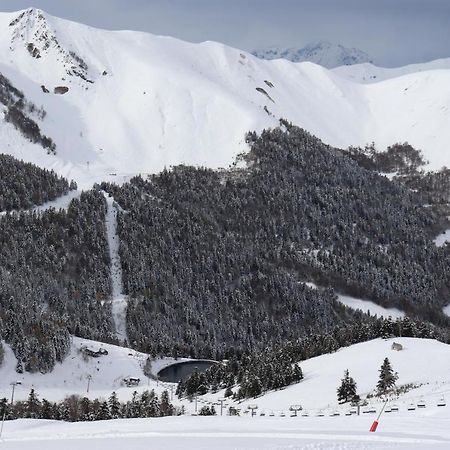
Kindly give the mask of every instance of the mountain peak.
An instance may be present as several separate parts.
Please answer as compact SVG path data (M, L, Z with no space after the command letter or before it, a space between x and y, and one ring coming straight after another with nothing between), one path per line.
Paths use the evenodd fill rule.
M309 61L323 66L328 68L332 68L340 66L358 64L368 62L373 62L368 54L356 48L347 48L340 44L332 43L326 40L319 40L311 42L302 48L272 48L254 51L253 54L262 59L277 59L281 58L289 60L293 62L302 62Z
M19 53L24 51L25 57L39 59L44 58L49 61L57 62L60 69L58 72L63 80L66 76L77 77L84 81L90 82L88 71L88 67L84 60L73 50L68 46L64 46L61 42L57 30L57 25L58 19L52 20L53 18L47 15L43 10L36 8L29 8L18 13L17 17L12 20L9 24L11 31L11 38L10 47L11 51Z

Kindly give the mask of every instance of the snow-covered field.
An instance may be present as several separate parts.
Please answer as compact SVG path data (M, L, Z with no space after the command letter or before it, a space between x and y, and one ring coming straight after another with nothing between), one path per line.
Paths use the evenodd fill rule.
M51 137L57 145L56 156L22 138L10 123L0 122L0 141L3 151L76 180L80 188L90 187L96 181L122 181L137 173L155 173L169 166L182 163L212 167L227 167L237 154L247 149L244 139L246 131L277 125L280 117L286 118L334 146L362 145L374 141L380 149L399 141L406 141L423 150L433 169L450 165L447 143L450 139L450 91L446 88L450 83L450 59L396 69L384 69L365 64L332 70L310 63L295 63L285 60L265 61L239 50L214 42L195 44L139 32L117 32L100 30L53 17L38 10L29 10L21 17L19 12L0 14L0 71L33 102L47 111L46 119L37 121L43 133ZM70 88L65 95L54 95L53 88L61 85ZM33 57L28 48L31 43L40 51L40 58ZM72 66L83 73L88 82L70 72ZM375 82L365 83L366 74L376 74ZM41 85L51 92L44 92Z
M130 419L68 424L41 420L21 420L6 423L3 440L0 445L4 450L50 450L55 449L74 450L79 448L102 450L149 450L172 449L187 450L232 449L273 450L290 449L320 450L381 449L450 449L449 407L438 409L403 412L382 416L377 433L368 433L374 416L328 417L213 417L181 417L150 419Z

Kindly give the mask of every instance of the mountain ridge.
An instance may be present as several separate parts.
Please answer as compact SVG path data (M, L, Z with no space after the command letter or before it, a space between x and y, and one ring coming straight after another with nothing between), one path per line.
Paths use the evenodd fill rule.
M263 61L243 51L213 42L194 44L141 32L101 30L53 17L39 10L30 9L21 12L0 14L0 72L10 80L13 86L23 92L26 100L45 110L47 116L37 122L44 135L52 139L56 147L56 155L49 154L39 145L31 143L9 124L0 122L0 142L7 153L75 180L81 188L90 188L95 182L106 181L124 182L135 174L155 173L181 163L216 168L230 166L237 154L249 150L244 140L246 131L278 126L278 119L284 118L308 130L329 144L341 148L374 142L381 149L396 142L409 141L412 145L423 150L432 170L450 164L450 157L445 151L450 132L445 125L448 121L450 98L444 87L450 82L450 69L446 61L417 67L423 71L405 74L387 73L386 79L365 86L360 65L346 67L347 72L337 69L331 71L311 63L294 64L286 60ZM54 94L57 87L69 89L64 93ZM30 32L21 36L19 30L26 29ZM48 40L41 41L46 32ZM12 36L17 35L11 47Z
M340 44L335 44L325 40L314 41L301 48L296 47L284 48L276 47L254 51L251 53L259 58L271 60L281 58L297 63L300 62L311 62L325 67L329 69L335 68L341 66L345 66L364 63L373 63L373 59L365 52L356 48L347 48Z

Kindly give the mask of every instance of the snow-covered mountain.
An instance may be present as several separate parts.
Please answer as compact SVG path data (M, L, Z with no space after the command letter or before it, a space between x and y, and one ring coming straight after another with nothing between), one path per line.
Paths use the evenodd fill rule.
M420 65L411 74L387 70L382 81L366 84L361 78L361 66L376 69L371 65L357 65L333 71L311 63L296 64L286 60L265 61L239 50L214 42L195 44L139 32L101 30L53 17L37 9L29 9L21 12L0 14L0 73L10 82L0 106L6 114L19 94L14 88L24 93L20 110L40 128L41 142L46 135L56 146L55 153L39 143L32 143L10 122L0 121L0 142L2 151L47 168L52 168L59 174L76 180L82 189L102 180L121 181L137 173L154 173L172 165L183 163L217 168L229 166L237 154L247 149L244 138L247 131L278 125L279 118L286 118L335 146L362 145L374 141L380 148L398 141L406 141L423 150L433 169L450 164L449 139L450 91L446 88L450 83L449 59Z
M373 63L372 58L365 52L356 48L347 48L342 45L332 43L328 41L317 41L308 44L304 47L300 48L290 47L292 48L271 48L253 51L252 53L259 58L269 60L282 58L294 62L311 62L330 69L340 66L345 66L364 63Z

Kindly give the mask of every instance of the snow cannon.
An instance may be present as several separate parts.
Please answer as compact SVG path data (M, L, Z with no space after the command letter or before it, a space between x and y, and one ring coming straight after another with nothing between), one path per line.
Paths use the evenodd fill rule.
M378 422L379 423L376 419L372 424L369 431L371 432L375 432L378 426Z

